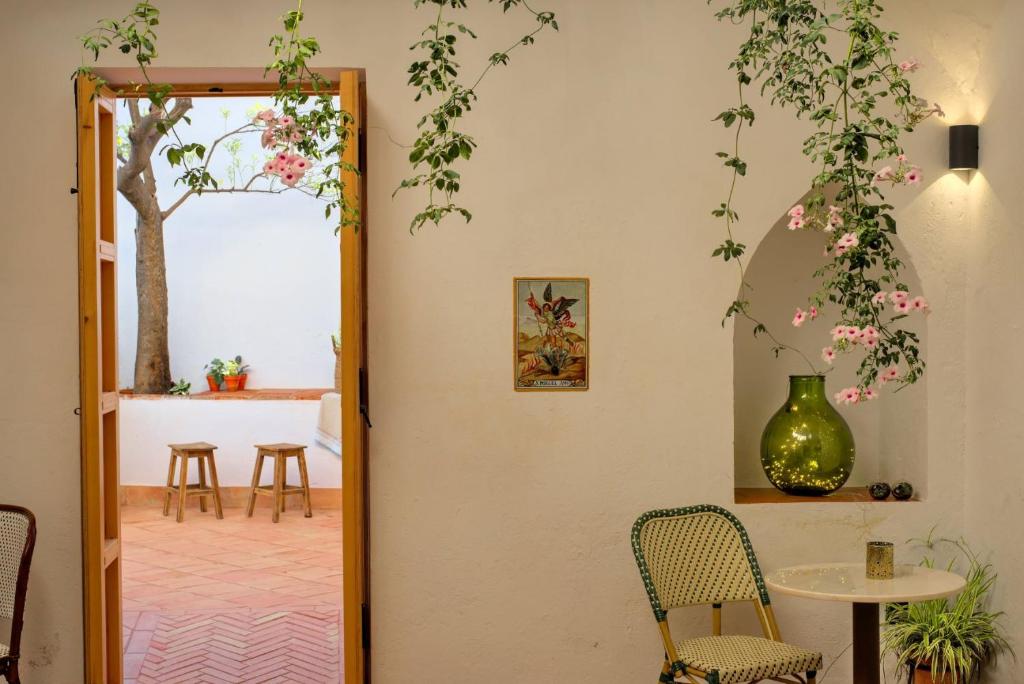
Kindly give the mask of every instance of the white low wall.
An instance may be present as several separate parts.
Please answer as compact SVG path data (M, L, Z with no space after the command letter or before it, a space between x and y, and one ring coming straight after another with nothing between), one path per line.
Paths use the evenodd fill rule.
M181 397L143 398L121 398L120 424L121 485L163 485L166 481L170 443L204 441L217 445L216 462L220 486L246 486L250 484L256 453L253 445L260 443L289 442L307 445L306 456L311 487L337 488L341 486L341 457L314 442L320 402L309 400L200 400ZM299 478L295 459L289 459L288 482L298 484ZM263 482L269 484L273 475L270 467L265 464Z

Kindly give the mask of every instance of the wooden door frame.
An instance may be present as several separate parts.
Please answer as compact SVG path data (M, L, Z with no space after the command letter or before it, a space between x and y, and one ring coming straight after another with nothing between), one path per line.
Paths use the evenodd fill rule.
M116 445L112 468L101 469L102 435L94 429L108 412L117 411L116 348L107 351L106 360L114 359L114 389L100 394L103 350L95 342L99 339L96 283L101 259L113 264L115 240L98 240L100 221L113 221L114 203L101 207L96 199L102 175L107 173L105 189L116 199L114 151L111 147L109 160L97 164L102 145L113 143L96 130L95 135L80 135L78 143L79 251L80 359L83 546L83 569L85 668L87 684L121 684L122 675L119 504L102 501L103 477L118 483ZM359 229L345 228L340 233L342 372L343 624L344 684L363 684L369 681L369 572L366 482L367 435L366 268L365 75L363 69L341 69L336 83L344 108L354 116L353 132L343 158L360 172L342 171L347 201L360 208ZM266 81L253 69L168 69L174 95L198 97L265 96L276 91L277 82ZM75 86L78 130L93 130L97 106L105 107L112 118L116 97L138 96L133 84L142 81L135 69L96 69L109 83L109 89L93 101L94 84L83 79ZM116 559L116 593L105 591L105 572ZM116 626L116 650L107 649L107 644ZM117 528L113 541L103 530ZM103 299L103 307L111 307L116 299ZM149 73L160 76L162 69L151 69Z

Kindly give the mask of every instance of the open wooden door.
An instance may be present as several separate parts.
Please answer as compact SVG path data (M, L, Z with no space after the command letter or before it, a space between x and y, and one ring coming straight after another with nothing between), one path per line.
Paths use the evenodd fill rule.
M341 230L342 297L341 328L342 350L342 463L344 610L343 614L344 684L363 684L370 680L369 657L369 613L367 467L367 430L369 426L366 342L366 272L367 226L365 184L366 175L364 147L365 95L358 71L343 71L340 76L340 95L342 107L353 115L355 122L343 160L359 169L360 174L342 171L348 201L360 208L359 228L346 227Z
M115 100L113 92L105 88L97 90L93 81L81 77L76 84L78 139L78 164L80 343L80 388L82 492L86 684L122 684L121 573L117 367L116 296L116 178Z

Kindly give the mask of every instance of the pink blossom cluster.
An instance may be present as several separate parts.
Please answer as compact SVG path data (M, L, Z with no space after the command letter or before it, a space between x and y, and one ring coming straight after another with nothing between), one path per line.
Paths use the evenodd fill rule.
M888 300L891 305L893 310L898 314L906 314L915 311L919 311L926 314L930 312L930 307L926 299L922 296L911 297L910 293L902 290L896 290L889 293L882 291L875 294L872 298L872 303L878 306L884 306Z
M812 320L816 319L819 313L817 307L812 306L806 311L798 307L791 323L796 327L800 327L808 320Z
M875 399L879 396L878 392L874 388L868 387L861 391L858 387L854 386L840 390L833 396L837 404L856 404L862 401L869 401Z
M796 230L811 226L816 223L820 223L824 232L833 232L836 228L841 227L844 223L842 216L843 208L831 204L828 209L828 213L827 217L817 219L808 215L805 207L801 204L797 204L789 210L788 215L791 218L787 225L788 230Z
M903 61L898 64L898 69L904 73L910 72L911 73L917 71L921 67L921 63L915 58L912 57Z
M267 149L282 146L282 150L277 152L274 158L267 161L262 171L268 175L280 177L283 184L293 188L304 176L311 166L310 161L292 151L294 144L302 141L305 136L292 117L287 115L279 116L270 108L259 112L254 119L254 123L266 125L261 137L261 145Z
M905 154L901 154L896 157L897 165L895 169L891 166L887 165L877 171L872 181L872 185L877 185L882 182L889 182L894 185L898 184L915 185L920 183L922 179L922 175L920 167L909 163Z

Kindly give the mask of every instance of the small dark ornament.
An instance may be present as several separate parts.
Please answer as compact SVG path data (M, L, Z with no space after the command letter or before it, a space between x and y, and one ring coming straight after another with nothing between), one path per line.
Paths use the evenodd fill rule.
M890 485L884 482L877 482L868 486L868 490L871 497L876 500L884 500L888 498L892 490L891 490Z
M900 482L893 486L892 493L895 498L899 500L908 500L913 496L914 490L911 484L904 481L905 482Z

